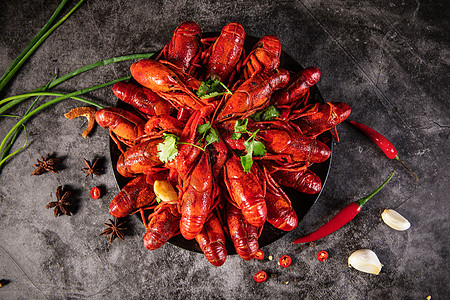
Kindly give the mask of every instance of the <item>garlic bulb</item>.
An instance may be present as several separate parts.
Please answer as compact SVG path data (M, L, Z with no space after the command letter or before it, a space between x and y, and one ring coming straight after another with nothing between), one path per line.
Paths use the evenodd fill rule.
M155 180L154 185L154 191L157 197L159 197L162 201L172 203L176 202L178 198L178 196L171 183L165 180Z
M385 209L381 215L382 218L385 223L390 227L396 230L401 231L402 231L406 230L410 228L410 224L408 220L404 218L404 217L394 210L390 209Z
M373 274L378 275L383 265L380 262L376 254L372 250L368 249L361 249L354 252L349 256L348 261L348 265L360 271Z

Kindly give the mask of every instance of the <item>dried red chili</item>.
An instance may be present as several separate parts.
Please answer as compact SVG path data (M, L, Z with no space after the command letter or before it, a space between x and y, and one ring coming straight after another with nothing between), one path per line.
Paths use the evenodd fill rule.
M260 249L256 252L255 257L255 259L259 260L263 260L265 256L264 252Z
M257 283L261 283L267 280L267 273L264 271L260 271L258 272L254 275L254 279Z
M280 258L279 263L279 265L284 268L286 268L291 265L292 260L290 256L286 255L284 255Z
M354 121L350 121L350 123L357 128L372 140L376 143L376 144L384 153L389 159L394 159L398 161L414 176L417 181L418 177L400 160L398 156L398 152L395 148L393 144L385 137L381 134L368 126Z
M351 203L345 207L340 211L328 222L323 225L317 230L307 235L297 239L292 244L312 242L322 238L332 233L340 228L350 221L361 211L361 207L372 197L382 189L390 180L393 176L395 172L392 172L388 179L380 186L371 193L365 197L361 199Z
M90 194L92 198L92 199L96 199L100 198L101 194L101 192L99 188L97 187L93 187L90 192Z
M320 261L325 261L328 257L329 255L327 251L324 250L320 251L317 255L317 259Z

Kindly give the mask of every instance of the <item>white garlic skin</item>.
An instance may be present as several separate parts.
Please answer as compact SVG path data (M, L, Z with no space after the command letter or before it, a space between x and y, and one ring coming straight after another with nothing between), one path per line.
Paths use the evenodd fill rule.
M156 180L154 183L154 191L155 193L162 201L172 203L176 202L178 198L178 196L171 183L166 180Z
M385 224L394 229L399 231L403 231L409 229L411 225L409 221L400 214L394 210L392 209L385 209L381 215L382 218Z
M380 262L376 254L372 250L368 249L361 249L354 252L349 256L348 261L348 265L360 271L367 273L378 275L383 265Z

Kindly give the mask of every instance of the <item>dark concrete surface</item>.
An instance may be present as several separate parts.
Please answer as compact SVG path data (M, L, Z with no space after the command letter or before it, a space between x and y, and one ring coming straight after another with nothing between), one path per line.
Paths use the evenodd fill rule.
M204 31L217 31L230 21L240 21L248 34L255 36L274 34L281 40L283 49L304 66L319 66L323 74L318 86L326 101L344 101L352 107L351 119L368 124L386 135L397 147L400 158L416 172L420 179L417 183L398 162L389 160L373 143L347 123L338 126L341 141L335 144L330 174L321 197L296 229L262 250L275 259L245 262L237 256L229 256L222 267L214 267L200 254L186 251L169 244L150 253L142 245L143 225L131 217L124 243L118 239L110 245L107 238L98 236L109 216L107 207L117 191L109 156L108 133L99 126L86 141L80 135L85 125L81 118L69 121L62 115L81 103L69 100L48 108L26 123L29 143L25 150L8 162L0 175L0 278L9 282L0 289L0 299L367 299L449 299L448 251L449 217L448 191L449 181L449 34L448 4L444 1L174 1L85 1L85 2L35 53L1 94L1 98L26 92L45 84L57 69L59 74L65 74L77 68L109 57L158 50L167 43L177 25L186 19L196 21ZM0 73L4 71L44 24L58 5L58 1L33 1L7 0L0 3ZM328 220L341 208L371 191L385 179L391 171L397 172L389 185L368 203L352 222L333 234L317 242L315 247L292 245L294 239L315 229ZM110 65L81 75L57 87L56 91L69 92L128 75L129 62ZM347 258L354 250L370 247L377 255L384 266L379 276L362 273L347 267ZM60 184L72 188L77 209L73 216L54 217L44 206L55 199L55 190ZM30 176L37 158L48 153L63 157L63 168L59 173ZM380 214L384 208L395 208L411 222L411 228L404 232L393 231L381 221ZM105 172L91 180L80 171L84 158L91 160L102 157ZM106 106L116 102L110 87L83 96ZM107 193L100 200L92 200L88 192L93 185L103 186ZM273 274L265 284L256 284L252 276L261 269ZM15 119L1 117L0 134L2 139L14 123ZM275 263L282 254L290 254L294 262L284 270ZM331 255L325 263L314 258L319 250L327 250ZM9 114L24 114L28 103L12 109ZM22 133L16 146L23 145L25 137ZM65 12L76 3L70 0Z

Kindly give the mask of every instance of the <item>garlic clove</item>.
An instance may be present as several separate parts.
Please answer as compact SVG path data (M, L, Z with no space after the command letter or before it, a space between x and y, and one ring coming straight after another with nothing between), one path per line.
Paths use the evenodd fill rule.
M409 229L411 225L410 225L409 221L400 214L394 210L390 209L385 209L381 215L382 218L384 222L385 223L390 227L394 229L399 231L403 231Z
M159 197L162 201L171 203L175 203L177 201L178 197L178 196L171 183L166 180L155 180L154 185L154 191L157 197Z
M348 265L360 271L373 274L378 275L383 265L380 262L376 254L372 250L368 249L361 249L354 252L349 256L348 261Z

